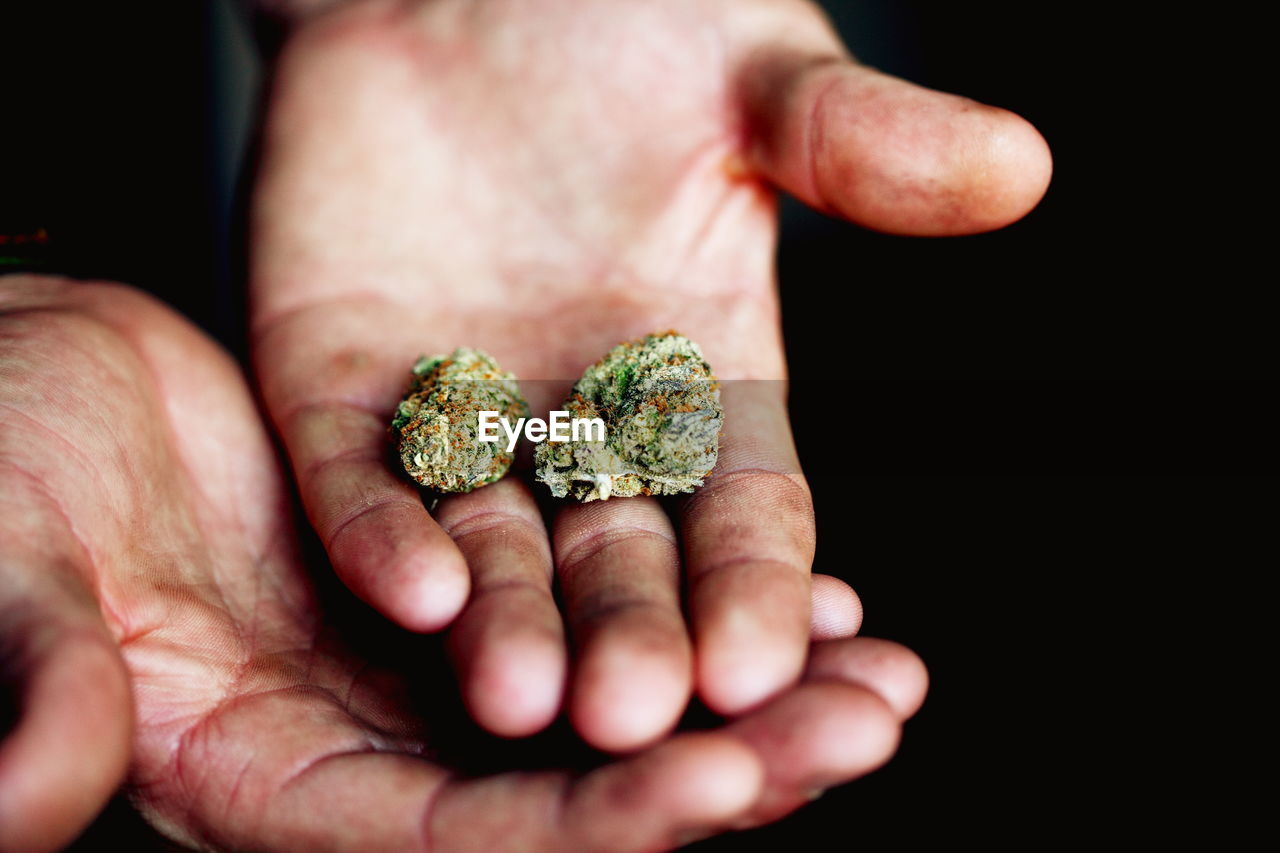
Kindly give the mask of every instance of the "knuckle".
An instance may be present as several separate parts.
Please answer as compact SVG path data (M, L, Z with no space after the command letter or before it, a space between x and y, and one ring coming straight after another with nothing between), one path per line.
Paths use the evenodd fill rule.
M629 542L647 542L658 548L673 553L676 546L673 538L651 529L637 526L625 526L608 528L594 533L572 547L559 561L560 573L564 579L571 580L589 563L606 555L607 552Z

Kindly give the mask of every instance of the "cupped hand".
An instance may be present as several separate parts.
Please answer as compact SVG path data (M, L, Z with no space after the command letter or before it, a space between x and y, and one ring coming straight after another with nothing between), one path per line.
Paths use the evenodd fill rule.
M722 727L676 735L634 755L579 774L561 770L467 773L468 764L504 765L506 741L489 741L483 755L469 754L434 717L450 704L448 680L422 682L430 668L411 654L398 670L352 651L362 638L341 634L342 613L325 611L302 557L281 471L242 377L231 361L195 329L152 300L128 288L16 276L0 280L0 681L15 698L16 717L0 742L0 850L50 850L68 841L93 816L128 768L133 798L154 825L171 837L201 848L262 849L618 851L661 849L730 826L749 826L793 810L810 793L865 772L885 760L924 689L923 669L909 651L861 637L818 643L802 684ZM821 636L851 619L850 602L820 601ZM341 596L331 605L359 606Z
M452 642L471 710L492 732L520 736L547 725L566 693L575 725L594 746L621 751L653 742L674 724L693 689L718 713L755 707L800 677L807 647L814 531L809 493L796 462L785 405L785 368L772 266L777 223L771 185L868 227L905 234L957 234L1001 227L1025 213L1042 195L1050 173L1047 149L1035 130L1013 114L910 85L853 63L814 6L791 0L381 2L347 3L302 24L282 50L268 106L253 223L252 307L256 370L269 412L284 439L309 517L348 587L403 626L428 632L458 619ZM386 464L385 427L416 356L467 346L486 350L527 383L535 410L552 408L583 369L620 341L673 327L698 342L730 394L721 457L713 477L669 516L655 499L635 498L562 508L548 535L528 487L515 479L444 501L432 519L414 487ZM564 597L564 624L553 598L553 577Z

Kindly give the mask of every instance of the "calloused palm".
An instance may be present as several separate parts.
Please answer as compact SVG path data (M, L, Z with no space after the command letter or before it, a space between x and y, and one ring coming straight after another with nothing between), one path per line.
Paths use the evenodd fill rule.
M865 639L834 640L818 646L807 683L718 730L677 735L644 752L576 777L560 770L461 777L467 751L447 742L431 717L449 704L450 681L431 679L422 660L410 660L403 671L376 666L347 648L340 613L324 611L302 558L282 473L243 378L229 359L191 326L149 298L117 285L83 285L29 276L0 278L0 684L19 696L19 717L0 743L0 849L41 850L64 844L93 816L128 768L134 799L160 830L189 844L232 849L648 850L729 825L769 820L801 803L806 790L837 783L883 762L923 692L923 670L906 649ZM507 755L490 744L482 759L501 768Z
M461 614L453 648L475 718L499 734L526 734L549 722L567 689L574 724L597 747L626 750L653 741L674 723L694 687L715 710L730 714L757 705L798 677L806 654L814 532L809 494L795 461L784 402L785 369L772 267L776 225L771 183L872 228L915 234L965 233L1003 226L1033 206L1047 186L1050 158L1037 132L1016 116L890 78L852 63L815 7L797 0L429 0L422 2L347 3L302 25L282 52L269 105L254 218L253 313L256 370L268 409L287 446L309 516L347 586L405 627L433 631ZM677 510L681 537L656 500L639 498L563 508L548 538L528 490L513 479L443 503L433 520L411 486L385 464L385 426L415 356L464 346L484 348L523 379L559 380L558 393L617 341L673 327L698 341L721 379L738 380L750 400L729 411L719 466L709 483ZM577 659L569 680L563 629L550 591L557 574ZM680 579L687 583L688 631L681 610ZM558 401L550 391L531 402L544 408Z

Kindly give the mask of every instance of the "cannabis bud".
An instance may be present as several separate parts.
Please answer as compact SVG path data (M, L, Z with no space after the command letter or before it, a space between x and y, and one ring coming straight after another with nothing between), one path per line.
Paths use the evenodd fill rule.
M696 344L674 331L648 335L643 339L621 344L584 372L562 407L574 418L602 418L606 427L603 440L545 441L537 446L535 457L537 479L547 484L557 498L570 494L584 502L618 496L674 494L693 491L713 469L717 459L719 434L724 416L714 375Z
M499 443L478 440L479 413L488 410L513 420L529 414L514 375L501 369L491 357L477 350L458 348L452 354L420 358L412 369L413 380L392 421L392 431L398 436L400 457L406 471L419 484L443 492L467 492L501 479L508 471L515 455Z

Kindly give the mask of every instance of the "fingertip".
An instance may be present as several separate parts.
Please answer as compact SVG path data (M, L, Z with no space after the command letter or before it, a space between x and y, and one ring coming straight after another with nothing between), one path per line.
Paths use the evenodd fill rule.
M911 650L895 642L874 638L863 637L840 642L823 643L814 647L806 673L810 679L835 679L865 687L880 696L900 719L907 719L919 710L927 694L929 681L927 668L921 658Z
M552 722L560 708L565 684L567 663L562 641L552 638L525 637L498 644L488 644L478 647L475 658L467 664L464 685L468 707L476 721L487 730L499 736L512 738L529 736L545 728Z
M281 418L282 430L310 521L324 543L335 572L355 594L401 626L419 632L437 631L451 622L463 608L471 588L468 566L461 552L423 505L421 492L404 478L394 475L384 457L386 422L370 410L340 402L321 402L299 408Z
M471 715L483 727L501 737L529 736L550 724L562 705L568 663L563 622L550 590L551 558L543 522L528 486L510 477L496 484L440 502L434 516L468 562L472 593L448 641Z
M1052 175L1052 156L1046 140L1032 124L1021 116L1002 108L977 104L971 120L973 129L956 131L971 135L969 158L959 168L953 182L961 188L958 194L963 206L954 214L955 222L942 220L940 233L944 235L978 233L1002 228L1024 217L1037 206L1047 191Z
M949 236L979 233L1007 226L1030 212L1045 194L1052 175L1052 157L1044 137L1029 122L1012 112L951 94L935 91L848 61L817 61L803 57L760 66L757 73L775 82L755 88L758 129L752 154L755 163L766 176L809 204L881 232L917 236Z
M585 649L574 677L570 703L570 717L575 727L587 742L599 749L611 752L630 752L651 744L671 730L687 705L692 689L692 655L682 624L665 628L647 620L643 614L619 614L593 636Z
M417 632L436 632L448 626L461 612L466 603L470 590L470 579L465 560L456 550L440 549L427 554L418 554L408 560L401 571L408 579L401 592L389 594L386 604L389 615L404 627Z
M818 135L814 150L816 192L840 213L858 223L888 233L917 236L954 236L979 233L1004 227L1020 219L1036 206L1047 190L1053 165L1046 141L1028 121L1009 111L885 76L851 72L846 87L837 86L828 97L824 131Z
M859 596L847 583L833 576L822 574L813 574L811 581L812 605L811 610L810 639L815 642L854 636L860 628L863 618L863 607Z
M870 690L857 688L844 696L838 713L816 719L813 724L813 738L821 751L826 765L808 784L810 789L822 789L842 782L854 774L864 773L885 763L897 749L901 735L900 721L882 697ZM854 731L858 732L856 738L849 735Z
M464 607L470 591L470 576L465 557L418 503L406 500L390 503L386 507L356 518L330 539L329 551L335 570L350 589L386 616L407 629L423 633L441 630L453 621Z
M731 722L727 730L758 752L768 773L763 794L739 823L744 827L775 820L810 801L814 794L843 783L883 765L898 747L901 725L891 709L873 692L857 685L830 683L806 683L756 711Z
M755 749L737 737L723 732L681 734L637 756L602 767L577 781L562 811L563 819L557 838L559 849L629 851L669 849L703 838L736 823L752 808L766 786L768 773Z
M689 692L677 685L675 679L635 672L635 679L646 681L650 689L626 689L612 691L607 688L577 693L570 703L570 718L575 728L592 747L609 753L630 753L651 745L675 727Z
M698 693L710 709L719 714L729 716L743 713L764 703L797 679L803 667L803 653L794 654L792 649L753 642L744 649L708 649L699 653L698 664Z
M723 715L738 715L765 702L796 681L803 669L809 643L810 617L810 577L787 567L765 561L706 576L692 591L691 605L696 633L696 681L699 694L711 710Z

